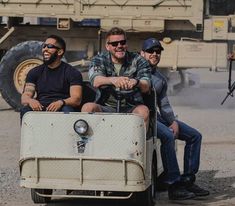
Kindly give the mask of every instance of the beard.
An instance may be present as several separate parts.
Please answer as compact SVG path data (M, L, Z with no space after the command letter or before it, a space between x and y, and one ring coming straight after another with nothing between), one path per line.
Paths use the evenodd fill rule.
M57 51L51 55L49 59L45 59L45 57L43 57L43 60L44 64L49 65L55 62L58 56L58 52Z
M112 56L112 58L118 60L118 61L122 61L125 57L126 54L126 50L115 50L110 52Z
M155 66L159 63L160 59L154 58L150 59L149 60L150 65Z

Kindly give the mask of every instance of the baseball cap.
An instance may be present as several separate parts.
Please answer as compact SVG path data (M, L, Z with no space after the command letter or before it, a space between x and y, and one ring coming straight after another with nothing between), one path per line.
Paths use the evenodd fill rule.
M147 39L143 42L142 49L144 51L145 51L152 48L160 48L161 50L165 50L164 49L161 44L157 39L153 38L149 38Z

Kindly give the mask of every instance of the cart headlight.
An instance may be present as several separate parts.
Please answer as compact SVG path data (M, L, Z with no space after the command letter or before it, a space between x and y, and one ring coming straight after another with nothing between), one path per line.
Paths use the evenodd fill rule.
M82 135L86 134L88 130L89 127L87 122L84 120L80 120L82 119L78 120L74 123L74 129L77 134Z

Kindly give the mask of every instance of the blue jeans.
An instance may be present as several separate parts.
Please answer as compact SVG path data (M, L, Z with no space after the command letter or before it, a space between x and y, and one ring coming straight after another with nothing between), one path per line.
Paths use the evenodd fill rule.
M168 127L167 123L163 119L158 117L157 124L157 136L161 142L161 153L164 170L166 177L165 183L172 184L176 182L184 179L191 182L195 182L195 175L198 171L200 162L200 153L202 136L197 130L180 121L176 120L179 126L179 134L178 139L184 141L185 141L184 156L184 171L181 177L176 155L175 146L175 138L172 131Z
M65 113L73 112L77 111L71 106L66 105L62 107L59 111L61 112L61 111ZM33 111L31 107L27 106L25 106L21 108L20 113L20 118L22 121L23 116L26 112ZM44 109L43 111L45 111Z

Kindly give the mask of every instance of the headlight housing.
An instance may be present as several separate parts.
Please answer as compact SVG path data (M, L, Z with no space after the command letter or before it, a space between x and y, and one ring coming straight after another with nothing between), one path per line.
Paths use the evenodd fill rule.
M74 129L77 134L81 135L85 135L87 132L89 127L87 122L84 120L81 119L77 120L74 124Z

